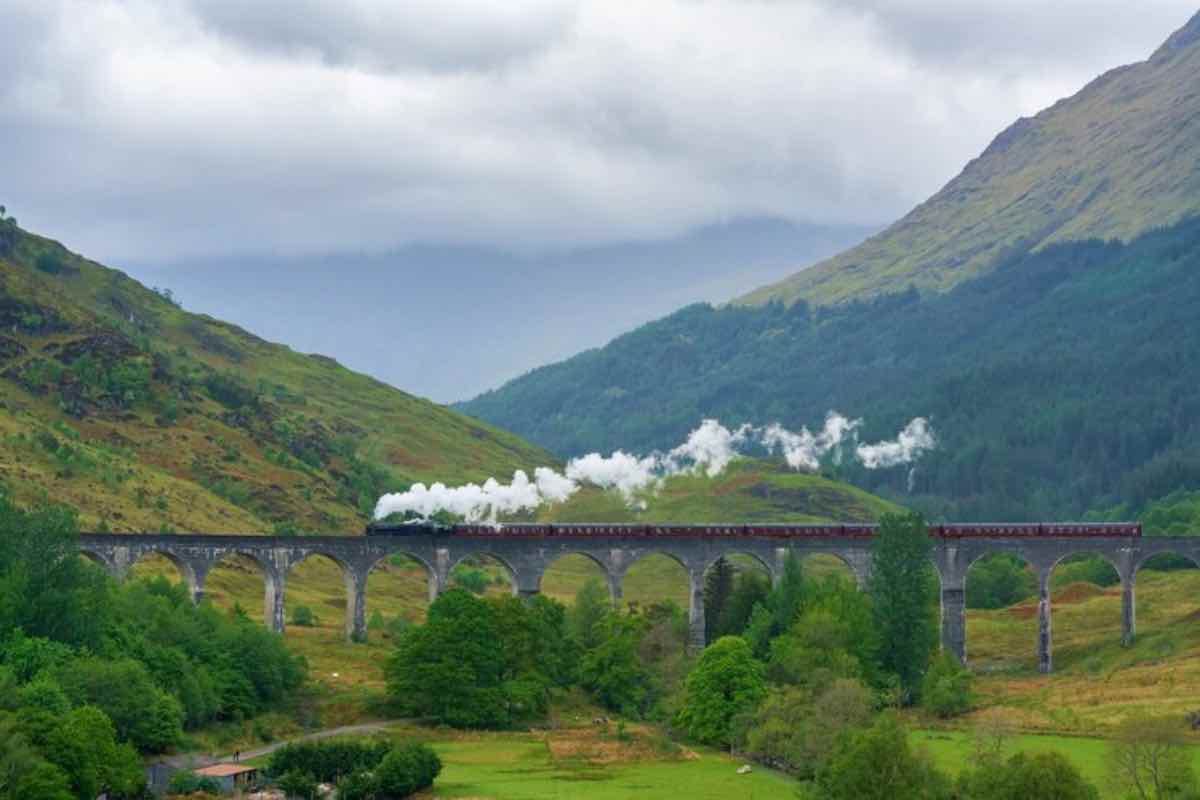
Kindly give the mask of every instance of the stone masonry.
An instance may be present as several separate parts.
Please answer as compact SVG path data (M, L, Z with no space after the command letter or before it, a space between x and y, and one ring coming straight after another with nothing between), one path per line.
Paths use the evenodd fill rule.
M448 585L453 567L468 556L488 555L503 563L510 573L516 595L537 595L545 569L562 556L579 553L593 561L605 574L614 603L621 601L623 579L632 563L657 552L676 561L688 575L690 586L690 645L704 647L704 575L717 559L736 554L751 556L776 582L789 551L799 555L830 554L842 559L863 587L870 576L872 553L871 538L694 535L657 538L640 535L577 536L475 536L467 534L440 535L423 533L362 536L285 537L238 535L87 534L80 537L80 552L103 565L113 575L122 579L139 559L158 552L175 564L195 601L202 599L208 572L225 558L240 554L256 563L264 575L265 625L283 633L286 584L291 567L314 555L326 556L341 567L346 581L346 634L353 640L366 636L367 578L373 568L394 554L407 555L426 567L431 601ZM1111 563L1120 577L1122 589L1122 642L1131 644L1135 631L1135 579L1138 568L1153 555L1172 552L1200 563L1200 538L1094 537L982 537L936 540L932 556L941 586L941 637L943 647L965 662L967 657L965 618L965 583L969 566L988 553L1008 552L1026 561L1039 577L1038 648L1040 670L1052 671L1052 612L1049 588L1051 571L1064 558L1079 553L1097 554Z

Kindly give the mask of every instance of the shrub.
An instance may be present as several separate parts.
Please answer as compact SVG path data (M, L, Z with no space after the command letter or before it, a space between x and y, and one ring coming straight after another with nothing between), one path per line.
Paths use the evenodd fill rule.
M1052 577L1052 588L1057 589L1078 582L1086 582L1102 587L1114 586L1121 581L1118 574L1109 562L1099 556L1085 555L1066 558L1054 571Z
M65 265L61 258L55 253L49 252L43 252L35 260L34 265L36 269L47 274L56 275L60 273L65 269Z
M439 757L426 744L409 743L395 747L381 762L374 773L379 798L404 798L418 791L431 787L442 767Z
M922 701L926 708L941 718L954 717L970 711L974 703L973 676L949 652L944 652L934 660L924 679L922 697Z
M849 731L864 728L871 721L872 695L862 684L853 680L839 680L815 698L807 689L785 688L773 690L755 713L746 739L747 751L755 758L777 768L806 777L811 777L819 772L841 738Z
M176 795L189 795L200 792L215 795L221 795L221 788L219 783L211 777L198 775L193 772L185 770L175 773L169 783L169 793Z
M950 797L949 780L937 770L925 754L913 750L907 732L890 712L879 717L871 727L845 737L820 775L821 796L829 800L937 800Z
M966 582L966 603L968 608L993 609L1009 607L1034 595L1037 590L1037 579L1021 560L1007 553L996 553L984 557L971 567Z
M1062 754L1054 751L1035 754L1017 753L1005 761L995 758L986 758L978 768L963 773L958 780L957 795L964 800L1029 800L1033 798L1053 798L1057 800L1098 800L1099 795L1096 789L1083 778L1076 767Z
M293 612L292 624L301 627L311 627L315 625L317 620L311 609L306 606L297 606Z
M339 738L288 744L273 753L269 762L268 771L273 775L304 774L318 781L333 783L355 771L373 771L391 749L390 742L361 739Z
M283 774L277 781L279 788L283 790L289 798L299 798L303 800L316 800L318 794L317 781L311 774L298 770L292 770Z
M399 800L434 785L433 781L442 769L442 762L428 745L420 745L410 741L409 744L398 746L385 756L374 773L379 798Z
M451 579L454 585L467 590L477 595L484 595L492 582L490 577L485 571L460 565L455 567L451 574Z

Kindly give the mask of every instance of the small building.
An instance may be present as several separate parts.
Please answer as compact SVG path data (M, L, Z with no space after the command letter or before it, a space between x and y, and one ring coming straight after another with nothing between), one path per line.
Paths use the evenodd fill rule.
M193 770L194 774L198 776L211 778L219 784L223 792L229 793L250 788L258 779L259 768L243 764L225 762Z

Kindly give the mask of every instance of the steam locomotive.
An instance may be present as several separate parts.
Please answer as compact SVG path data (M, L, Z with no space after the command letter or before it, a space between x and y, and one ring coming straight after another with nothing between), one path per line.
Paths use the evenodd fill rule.
M438 537L457 536L472 538L497 537L501 538L598 537L613 536L659 538L682 537L741 537L790 539L817 538L842 538L859 539L873 537L878 526L866 524L793 525L782 524L762 525L589 524L444 524L433 522L414 522L398 524L369 524L366 530L367 535ZM1066 537L1073 538L1104 537L1141 537L1141 523L1024 523L1002 524L1001 523L929 525L930 536L941 539Z

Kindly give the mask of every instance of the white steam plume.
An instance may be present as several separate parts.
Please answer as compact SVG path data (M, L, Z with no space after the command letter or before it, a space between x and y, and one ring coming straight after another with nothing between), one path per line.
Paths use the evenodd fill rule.
M918 417L910 422L899 434L895 440L876 443L859 445L856 449L856 456L867 469L887 468L910 463L924 451L932 449L936 446L936 441L926 418Z
M450 487L438 482L429 487L419 482L404 492L384 495L376 504L375 519L397 513L425 518L444 510L471 522L494 521L501 515L533 510L546 503L565 502L585 483L619 492L629 506L646 505L637 495L658 489L665 478L685 472L702 473L714 478L741 455L740 449L753 443L773 452L779 451L792 469L817 470L823 457L832 452L835 460L840 459L843 444L853 444L855 457L869 470L908 464L937 444L926 418L915 418L899 434L896 440L858 445L857 432L863 421L830 411L821 430L814 433L803 427L796 433L776 423L763 427L744 425L732 430L709 418L689 434L685 442L666 453L656 452L641 457L618 450L606 457L596 452L569 461L563 474L549 467L537 467L532 482L524 471L518 470L507 485L490 478L484 483Z
M729 462L739 457L737 448L743 445L753 433L753 428L747 424L732 431L724 427L715 419L705 419L698 428L692 431L685 442L670 451L664 461L665 469L673 474L690 468L680 462L691 462L690 469L694 471L704 470L709 477L714 477L724 471Z
M606 458L595 452L572 460L566 466L566 478L572 481L586 481L604 489L617 489L629 503L635 494L658 482L660 461L657 455L639 458L618 450Z
M798 433L790 431L775 423L760 430L758 440L772 453L778 448L789 466L795 469L806 468L812 470L819 468L820 458L832 450L839 447L847 436L855 432L862 424L862 419L852 420L834 411L827 413L824 428L815 435L804 426Z

